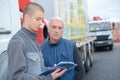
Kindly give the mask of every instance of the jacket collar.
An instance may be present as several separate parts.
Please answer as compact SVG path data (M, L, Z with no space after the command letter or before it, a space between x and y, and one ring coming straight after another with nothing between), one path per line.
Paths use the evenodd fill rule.
M27 35L28 35L29 38L33 40L36 40L37 34L33 32L32 32L27 29L23 27L20 29Z
M50 38L47 39L49 45L51 46L55 46L59 45L62 41L62 38L59 39L56 44L54 44L50 43Z

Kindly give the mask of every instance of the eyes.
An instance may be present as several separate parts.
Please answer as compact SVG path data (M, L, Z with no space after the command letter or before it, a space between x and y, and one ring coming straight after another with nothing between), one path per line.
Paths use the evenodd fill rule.
M37 17L36 20L39 21L43 21L43 18L41 17Z
M63 27L61 26L51 26L52 29L56 29L63 30Z

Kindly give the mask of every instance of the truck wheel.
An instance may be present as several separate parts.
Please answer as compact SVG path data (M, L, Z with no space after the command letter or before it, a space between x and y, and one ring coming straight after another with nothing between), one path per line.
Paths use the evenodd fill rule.
M109 50L112 50L114 48L111 46L110 45Z
M93 62L92 53L90 56L90 67L94 66L93 65Z
M90 67L92 67L93 63L93 58L92 54L94 54L94 48L92 44L91 46L91 53L89 54L90 60Z
M88 72L90 68L90 57L87 57L84 65L86 73L87 72Z

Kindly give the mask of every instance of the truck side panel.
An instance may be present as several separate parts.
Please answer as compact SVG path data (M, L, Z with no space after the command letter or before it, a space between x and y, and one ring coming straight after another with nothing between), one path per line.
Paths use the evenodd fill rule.
M0 46L1 44L0 49L0 54L7 49L8 42L11 37L17 32L20 27L20 18L18 5L18 1L16 0L0 0L0 13L1 11L0 18ZM13 3L14 1L14 5Z

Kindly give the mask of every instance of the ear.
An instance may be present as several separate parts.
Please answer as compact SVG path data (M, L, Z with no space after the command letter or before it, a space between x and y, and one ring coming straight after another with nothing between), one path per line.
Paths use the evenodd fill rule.
M47 29L48 33L48 37L50 32L49 29L49 28Z
M27 14L25 14L25 19L28 20L30 19L30 16Z

